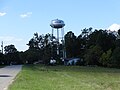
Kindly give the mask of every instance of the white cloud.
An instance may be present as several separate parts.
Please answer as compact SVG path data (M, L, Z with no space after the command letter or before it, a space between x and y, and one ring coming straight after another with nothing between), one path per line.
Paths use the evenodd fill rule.
M18 41L22 41L22 39L13 37L11 36L0 36L0 40L7 42L16 41L14 42Z
M7 14L4 12L0 12L0 16L3 16Z
M20 15L21 18L26 18L31 16L32 14L32 12L27 12Z
M112 24L108 29L108 30L113 31L118 31L120 28L120 24Z

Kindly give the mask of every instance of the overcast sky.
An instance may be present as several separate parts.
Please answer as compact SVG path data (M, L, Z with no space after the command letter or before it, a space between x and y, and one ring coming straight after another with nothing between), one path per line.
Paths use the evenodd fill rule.
M15 46L19 51L23 50L23 51L28 49L28 46L26 45L33 36L34 33L37 32L40 34L52 33L51 32L51 28L49 24L50 24L51 20L56 19L56 18L64 20L65 24L66 24L65 29L65 33L71 30L72 31L76 34L74 35L78 35L81 33L81 29L92 27L95 29L107 29L112 25L114 24L114 26L120 27L120 0L0 0L0 42L2 41L4 42L4 46L7 45L14 44Z

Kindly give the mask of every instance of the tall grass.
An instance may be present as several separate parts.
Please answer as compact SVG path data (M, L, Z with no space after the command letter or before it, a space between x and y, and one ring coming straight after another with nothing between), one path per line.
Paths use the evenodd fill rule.
M24 66L22 71L20 73L16 78L16 79L10 87L10 90L120 90L120 69L107 68L95 67L89 67L71 66L49 66L35 65L32 65L28 66Z

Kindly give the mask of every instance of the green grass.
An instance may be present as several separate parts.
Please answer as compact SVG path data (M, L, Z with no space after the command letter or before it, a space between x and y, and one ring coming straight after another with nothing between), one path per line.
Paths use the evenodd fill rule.
M10 87L10 90L120 90L120 69L107 68L95 67L90 67L72 66L47 66L35 65L31 65L29 66L24 66L22 71L17 75L16 79Z

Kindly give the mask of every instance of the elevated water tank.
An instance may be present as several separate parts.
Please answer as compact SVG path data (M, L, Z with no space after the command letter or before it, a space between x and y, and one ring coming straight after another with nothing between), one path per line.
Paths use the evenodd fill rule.
M65 24L63 20L55 19L56 20L52 20L50 26L53 28L60 29L58 28L62 28L66 25Z

